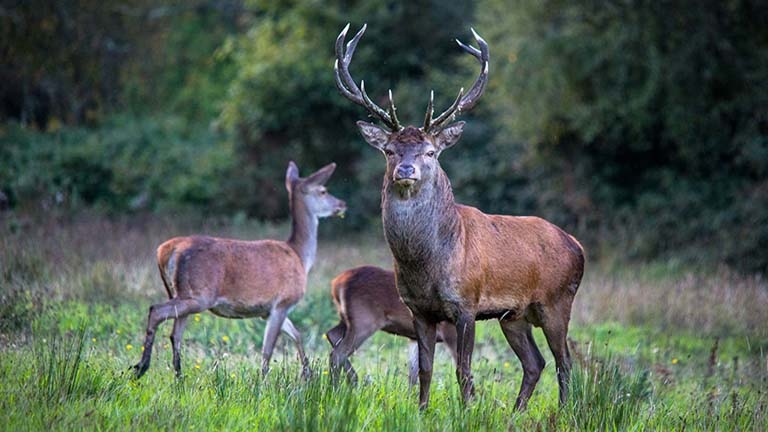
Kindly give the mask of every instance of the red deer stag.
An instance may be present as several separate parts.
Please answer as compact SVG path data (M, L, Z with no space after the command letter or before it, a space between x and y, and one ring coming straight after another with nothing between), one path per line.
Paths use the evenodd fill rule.
M480 49L457 42L462 49L480 61L480 75L466 94L462 90L451 106L437 118L433 118L433 96L429 101L424 126L403 128L399 123L390 91L387 111L376 105L366 93L363 81L358 87L348 71L356 47L365 30L365 25L344 48L348 25L336 39L335 80L342 95L366 109L387 128L364 122L357 123L366 142L384 153L387 162L382 192L382 217L385 236L394 257L397 288L402 299L412 312L419 350L420 408L426 408L429 397L437 323L446 320L456 324L458 363L456 373L464 400L468 401L474 393L471 365L476 319L498 319L505 337L523 365L523 378L516 402L516 409L524 409L545 364L531 334L531 325L542 328L555 359L561 404L566 400L571 363L566 339L572 303L583 275L584 253L578 241L553 224L536 217L517 217L485 214L475 208L455 203L449 179L437 160L441 152L459 141L465 122L453 122L457 116L475 105L486 87L489 68L488 44L472 30Z
M180 349L183 332L189 315L209 310L216 315L227 318L246 318L259 317L267 319L262 351L262 373L267 373L277 337L281 329L295 342L303 368L303 375L308 376L310 371L300 334L286 314L304 296L307 278L316 256L318 219L334 215L343 216L347 204L328 193L325 185L335 168L335 164L329 164L308 177L301 179L296 165L290 161L286 174L286 182L292 219L291 235L287 241L266 240L248 241L200 236L172 238L159 246L157 252L159 270L170 300L150 307L143 354L140 361L134 368L136 378L140 378L149 368L153 343L158 325L168 319L175 319L171 337L173 364L177 376L181 376Z
M343 366L351 382L356 383L357 377L348 357L366 340L377 331L382 330L390 334L407 337L413 341L416 337L411 313L399 297L395 283L394 273L375 266L361 266L343 272L333 279L331 292L341 322L326 333L327 339L333 348L330 358L332 377L337 380L339 369ZM454 325L444 322L437 325L437 342L444 342L452 356L456 361L456 333ZM418 376L418 353L412 341L409 359L409 383L415 386Z

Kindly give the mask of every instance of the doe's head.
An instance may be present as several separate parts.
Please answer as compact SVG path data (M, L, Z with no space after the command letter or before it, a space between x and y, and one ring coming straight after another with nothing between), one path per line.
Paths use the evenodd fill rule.
M300 177L297 165L292 161L290 161L286 173L286 188L289 193L289 199L292 210L296 205L300 205L304 208L312 215L318 218L333 216L344 217L347 207L345 202L337 198L329 193L325 185L330 178L336 167L336 163L331 163L305 178Z

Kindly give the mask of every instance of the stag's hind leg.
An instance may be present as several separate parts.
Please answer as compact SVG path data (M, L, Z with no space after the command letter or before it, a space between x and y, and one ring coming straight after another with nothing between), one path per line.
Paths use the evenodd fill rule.
M523 378L515 406L516 410L524 410L545 366L545 361L538 348L533 338L531 330L531 324L521 320L515 321L508 321L500 320L501 327L507 341L519 359L523 369Z
M152 349L157 328L159 324L171 318L184 320L186 316L192 313L200 312L208 308L197 300L191 299L183 300L177 299L173 299L165 303L153 305L149 308L148 322L147 326L143 352L140 362L134 366L135 378L140 378L148 369L150 365ZM176 350L174 346L174 363L176 359ZM174 334L176 329L174 325Z
M542 329L555 360L559 387L559 397L561 406L566 403L570 379L571 365L571 358L567 343L567 337L568 325L570 317L570 303L567 307L558 309L556 308L545 309L545 314L542 321Z

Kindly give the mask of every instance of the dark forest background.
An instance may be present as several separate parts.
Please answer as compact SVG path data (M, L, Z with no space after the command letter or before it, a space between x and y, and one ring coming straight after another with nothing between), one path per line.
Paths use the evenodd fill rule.
M91 209L111 215L155 213L230 218L286 219L286 196L282 181L287 161L294 159L305 173L334 160L339 166L329 187L351 205L343 229L365 230L377 224L384 159L358 136L354 122L365 117L364 111L339 95L333 81L333 41L347 21L355 32L364 22L369 26L351 67L354 78L365 80L370 96L381 101L392 87L402 121L419 124L431 89L435 90L438 109L447 107L460 87L469 87L477 74L476 62L455 46L454 37L471 43L470 26L488 40L491 52L490 84L478 107L465 118L469 122L461 143L441 156L459 200L493 213L540 215L571 231L587 245L591 258L614 257L630 260L672 260L695 265L725 264L745 272L768 273L768 2L756 0L702 1L635 0L577 1L301 1L201 0L189 1L3 0L0 11L0 205L18 213L65 212Z

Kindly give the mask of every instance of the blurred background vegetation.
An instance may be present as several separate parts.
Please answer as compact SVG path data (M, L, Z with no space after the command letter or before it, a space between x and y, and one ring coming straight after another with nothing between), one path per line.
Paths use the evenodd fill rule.
M437 106L446 108L460 87L468 87L477 74L476 65L451 39L471 41L470 26L487 39L491 49L490 85L482 101L471 114L462 142L441 157L460 201L494 213L541 215L567 229L587 244L590 256L644 261L660 259L700 265L723 263L744 272L768 273L768 3L760 0L704 0L697 2L662 0L437 1L135 0L130 2L83 0L9 0L0 4L0 200L15 213L68 212L94 208L107 214L145 213L285 219L288 211L282 179L288 159L296 160L305 173L333 160L339 164L330 188L349 202L351 216L342 228L364 230L377 224L384 160L358 136L354 122L365 117L364 111L337 94L333 81L333 46L336 35L348 21L354 31L366 22L370 25L351 66L356 79L364 79L373 98L381 100L392 87L402 121L419 124L431 89L435 89Z

